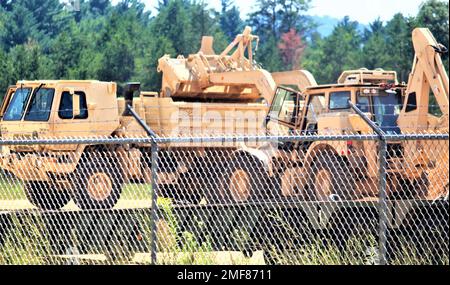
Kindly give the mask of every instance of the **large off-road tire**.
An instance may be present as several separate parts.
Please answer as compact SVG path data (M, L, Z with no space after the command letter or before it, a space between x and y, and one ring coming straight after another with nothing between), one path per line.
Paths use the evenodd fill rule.
M110 209L114 207L119 199L122 191L123 178L118 163L114 157L105 155L97 155L90 157L85 156L76 171L74 175L73 183L74 187L72 192L73 200L79 208L84 210L99 209Z
M210 198L215 198L220 200L220 202L231 203L240 203L258 200L262 201L270 196L270 188L268 182L267 175L261 163L250 157L244 156L237 156L228 164L224 172L218 193L209 193Z
M318 155L316 159L312 163L308 177L309 181L308 186L310 187L309 192L312 196L312 200L319 201L326 201L347 200L356 199L355 195L352 195L354 184L353 176L349 168L343 160L336 155L330 152L324 151Z
M30 203L39 208L45 210L58 210L62 208L67 205L71 198L69 191L64 191L57 189L51 183L42 181L30 181L25 183L24 189L26 194L26 196Z

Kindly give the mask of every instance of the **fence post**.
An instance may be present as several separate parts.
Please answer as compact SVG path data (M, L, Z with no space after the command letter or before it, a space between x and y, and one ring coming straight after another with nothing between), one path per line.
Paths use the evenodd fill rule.
M155 132L153 132L143 119L139 117L139 116L132 107L131 105L127 105L127 110L129 113L129 115L134 117L138 123L146 132L152 139L151 142L151 183L152 191L151 214L151 219L150 223L151 231L150 249L151 251L151 264L154 265L157 263L157 227L156 222L158 218L158 207L157 203L158 191L157 175L158 171L158 144L156 140L157 136Z
M379 261L380 265L385 265L387 262L386 254L387 255L387 210L386 176L387 158L387 145L386 136L385 132L354 104L350 101L348 102L351 107L371 128L378 136L379 147L378 151L379 169L379 228Z
M384 137L382 136L379 141L379 261L380 265L386 265L387 261L386 254L387 256L387 193L386 189L387 181L386 175L387 159L387 143Z
M158 146L156 142L152 140L151 147L151 182L152 192L151 215L151 246L150 244L151 250L151 264L154 265L157 263L157 225L156 227L158 216L157 214L158 210L157 200L158 194L158 185L157 181L158 163Z

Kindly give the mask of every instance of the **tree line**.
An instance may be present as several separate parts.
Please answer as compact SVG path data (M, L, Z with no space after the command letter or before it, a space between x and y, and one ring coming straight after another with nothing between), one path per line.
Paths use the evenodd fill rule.
M430 28L437 40L448 47L449 39L449 25L448 2L429 0L422 4L417 15L413 17L407 17L399 13L386 23L376 19L363 33L358 30L358 23L346 17L337 25L329 36L323 37L317 31L317 24L307 14L310 7L310 0L257 0L252 13L244 20L233 0L222 0L221 10L210 9L206 1L190 0L161 0L157 2L156 13L152 14L140 0L123 0L114 6L109 0L72 0L72 6L56 0L0 0L0 89L5 90L7 86L19 80L52 79L94 79L119 82L140 81L146 90L160 90L161 75L156 72L157 60L166 53L173 56L186 55L199 51L201 36L210 35L215 37L214 47L217 52L221 52L246 25L251 26L254 34L260 36L261 43L256 54L256 61L264 68L270 71L279 71L303 68L310 71L319 83L334 83L342 70L362 68L380 68L397 70L401 80L406 81L412 64L413 54L411 31L417 26ZM444 55L444 60L448 69L448 55Z

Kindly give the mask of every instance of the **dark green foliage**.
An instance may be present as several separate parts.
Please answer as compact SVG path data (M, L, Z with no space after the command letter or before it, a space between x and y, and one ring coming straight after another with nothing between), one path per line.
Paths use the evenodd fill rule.
M222 7L221 11L218 15L221 29L229 41L232 41L236 35L241 33L244 27L244 24L240 16L239 9L234 5L232 0L221 0Z
M376 20L361 35L349 19L345 19L337 25L331 35L323 39L317 36L313 36L303 57L302 66L313 74L319 83L335 83L342 70L353 68L380 68L397 71L399 80L406 82L413 62L414 52L411 39L411 35L414 28L419 27L429 28L438 41L448 47L449 43L449 25L448 2L433 0L427 0L420 8L417 17L408 18L399 13L386 23ZM441 56L448 71L448 54Z
M290 70L293 63L283 65L278 48L278 44L281 40L282 35L289 32L292 28L303 40L307 37L311 35L314 25L310 18L306 16L306 12L309 8L309 4L310 0L258 0L256 3L256 10L249 15L248 24L253 28L253 32L261 38L261 47L257 59L262 65L262 67L270 71Z
M342 70L362 67L392 69L397 71L401 80L407 81L414 53L411 42L411 31L418 26L428 27L442 44L449 46L449 36L448 1L427 0L420 8L417 16L409 18L397 13L387 24L376 19L363 33L356 23L345 17L335 28L332 34L324 38L317 33L315 24L307 14L311 0L258 0L246 23L242 19L235 0L222 0L221 11L215 11L207 5L208 1L194 0L157 0L157 15L151 15L141 0L121 0L114 6L110 0L80 0L76 7L65 6L58 0L0 0L0 98L9 85L21 79L95 79L122 82L131 81L141 81L145 90L160 91L161 75L156 72L158 59L165 54L186 56L199 50L201 37L205 35L215 36L214 48L218 54L242 31L245 25L251 26L254 34L260 36L261 41L255 59L264 68L270 71L278 71L301 67L310 71L320 83L334 83ZM444 62L448 69L448 55L443 55ZM301 46L296 47L295 42L300 42Z
M314 45L309 48L303 62L303 67L312 72L318 82L325 84L335 82L343 70L354 69L360 68L362 63L361 54L362 39L357 30L358 24L347 17L338 24L331 35L324 39L318 39Z

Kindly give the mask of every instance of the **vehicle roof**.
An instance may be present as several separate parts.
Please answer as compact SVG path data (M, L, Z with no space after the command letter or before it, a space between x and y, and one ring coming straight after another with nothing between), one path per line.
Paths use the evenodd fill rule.
M115 83L113 82L105 82L97 80L20 80L16 82L18 83L16 84L27 84L29 85L42 84L42 83L50 85L67 84L86 84L111 83Z
M374 88L380 87L380 85L376 84L324 84L326 85L322 85L307 87L307 90L318 90L322 89L341 88L359 88L363 87ZM395 86L400 88L405 87L407 86L403 84L399 84Z

